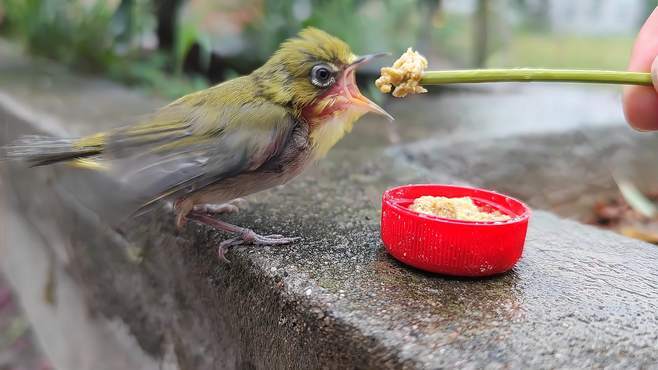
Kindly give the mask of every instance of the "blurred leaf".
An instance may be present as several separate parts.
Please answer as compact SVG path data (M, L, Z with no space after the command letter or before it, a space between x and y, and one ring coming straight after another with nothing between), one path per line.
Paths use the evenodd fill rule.
M634 184L626 180L619 180L615 178L618 187L624 199L632 209L648 218L652 218L656 215L657 211L655 204L640 192Z
M630 226L623 227L618 231L623 235L632 238L655 244L658 244L658 231L655 230L643 229L636 227Z

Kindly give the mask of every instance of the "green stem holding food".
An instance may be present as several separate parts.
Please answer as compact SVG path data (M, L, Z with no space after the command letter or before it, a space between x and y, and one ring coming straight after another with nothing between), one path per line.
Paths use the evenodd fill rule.
M374 83L382 93L391 93L394 97L399 97L428 92L423 86L462 83L509 82L530 82L534 81L551 82L568 82L636 85L653 86L651 73L620 71L598 70L523 68L509 69L483 69L461 70L427 71L428 63L427 59L412 48L408 48L390 67L380 68L381 75Z
M551 82L567 82L612 84L641 85L652 86L652 79L650 73L619 71L597 70L547 69L520 68L516 69L483 69L439 71L424 71L420 81L420 85L435 85L459 83L509 82L530 82L534 81Z

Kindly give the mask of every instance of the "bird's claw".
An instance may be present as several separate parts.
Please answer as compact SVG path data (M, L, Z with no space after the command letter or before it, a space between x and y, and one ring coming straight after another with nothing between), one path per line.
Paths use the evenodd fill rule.
M218 256L220 260L226 263L230 263L230 260L227 259L225 255L229 248L240 245L248 244L260 246L266 246L290 244L301 239L300 237L286 237L280 234L260 235L250 230L241 235L221 242L218 248Z

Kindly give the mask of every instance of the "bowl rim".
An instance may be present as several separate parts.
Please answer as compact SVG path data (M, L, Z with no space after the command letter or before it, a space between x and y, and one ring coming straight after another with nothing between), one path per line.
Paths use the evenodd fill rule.
M445 184L426 183L424 184L410 184L393 187L386 190L383 194L383 202L389 206L407 215L418 218L425 219L435 222L475 226L490 227L499 227L507 225L511 225L528 221L532 213L530 207L522 201L508 195L491 190L470 186L453 185ZM427 187L429 186L434 187L460 189L470 191L477 191L505 197L519 204L523 209L523 213L508 220L504 221L481 221L459 220L426 214L414 211L393 201L395 198L391 195L395 191L406 188L421 187L419 186ZM496 202L491 203L498 204Z

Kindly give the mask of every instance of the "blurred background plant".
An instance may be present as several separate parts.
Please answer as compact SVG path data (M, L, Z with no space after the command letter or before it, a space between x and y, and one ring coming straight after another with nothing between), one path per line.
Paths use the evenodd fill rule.
M5 14L11 33L24 44L29 52L56 59L68 64L75 63L90 69L95 69L116 57L112 47L115 41L112 26L113 13L105 3L100 1L86 7L78 0L53 0L49 1L33 0L5 0Z
M156 21L154 7L159 1L145 0L2 0L2 30L4 34L19 41L29 53L55 60L83 72L104 74L128 84L136 84L152 89L166 96L175 96L206 86L205 80L199 76L170 76L171 72L179 65L189 45L189 35L200 39L195 30L191 30L183 24L175 29L181 33L175 37L176 51L169 55L158 50L151 31L155 29Z
M390 51L395 55L409 46L415 46L429 56L434 68L455 67L503 67L518 66L623 69L625 65L635 30L658 3L653 0L460 0L151 0L0 0L0 33L21 42L28 52L51 59L88 73L100 73L125 83L142 86L171 98L237 75L248 73L262 63L277 47L281 41L307 26L322 28L344 39L358 52ZM374 65L366 74L376 72Z

